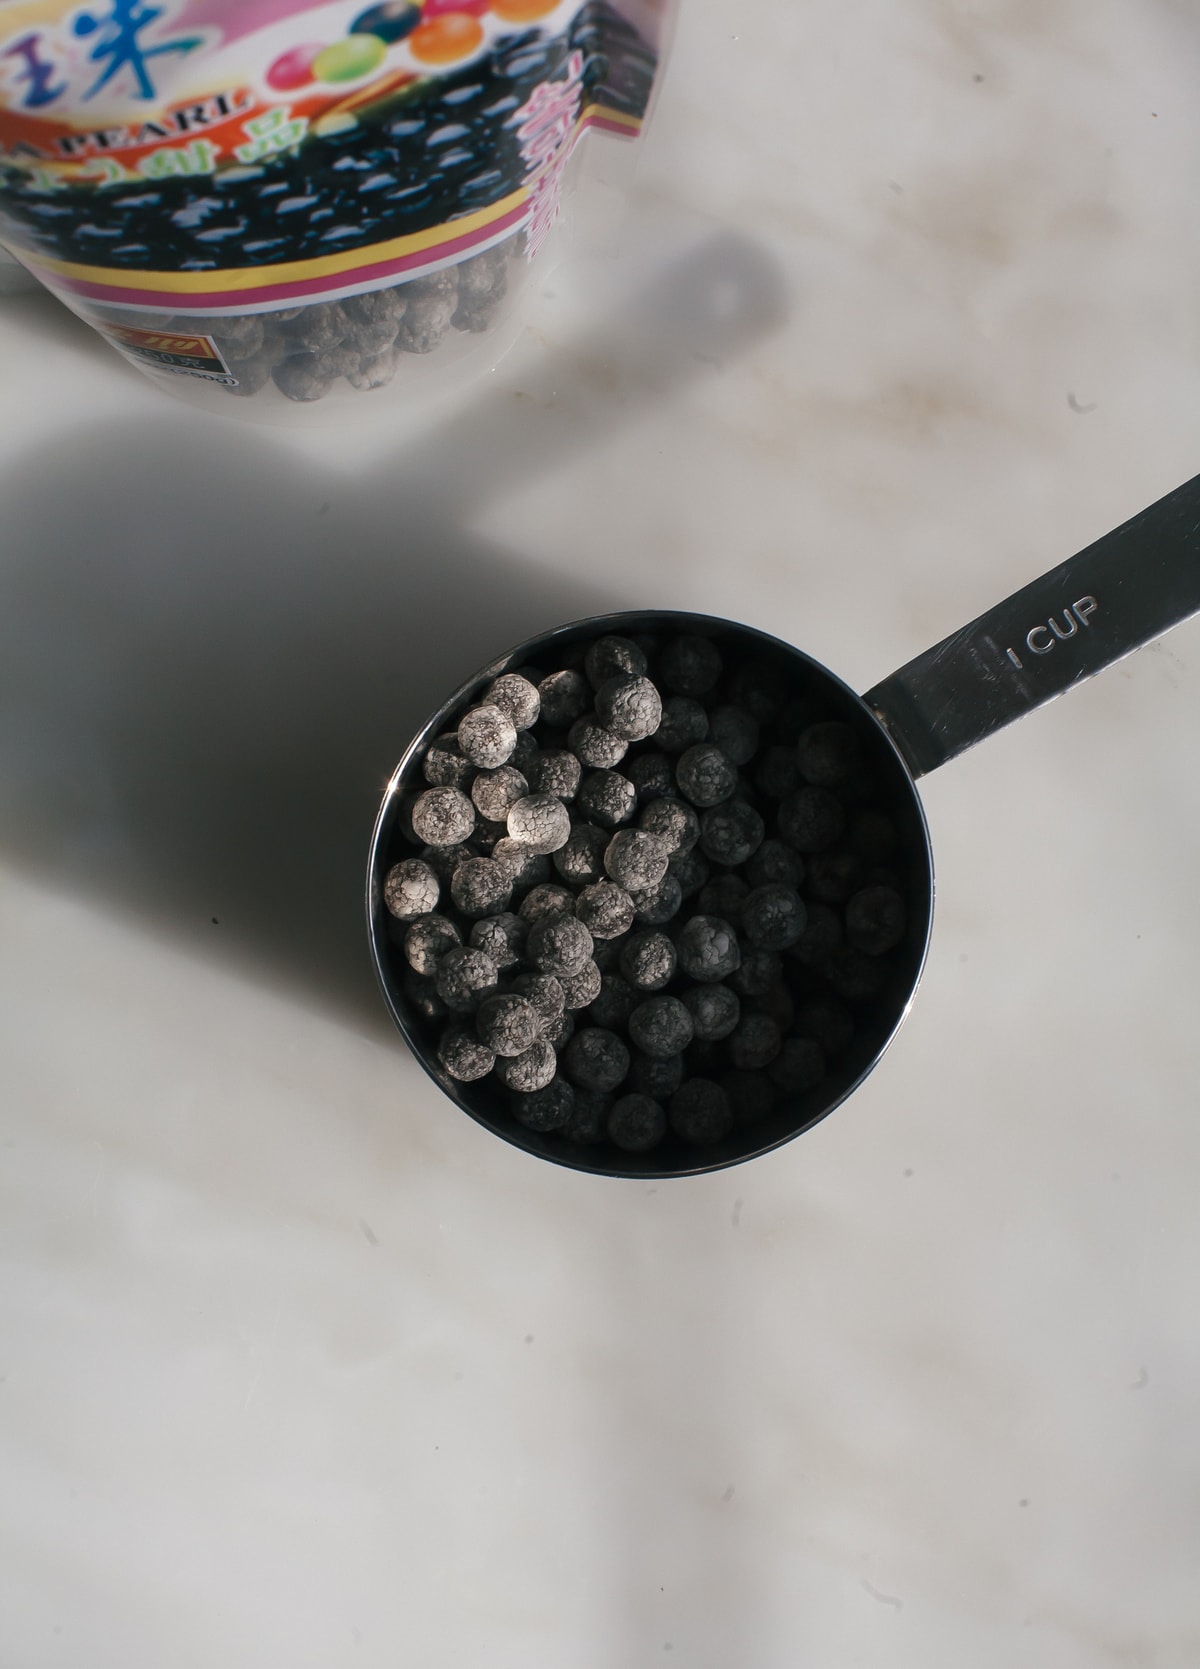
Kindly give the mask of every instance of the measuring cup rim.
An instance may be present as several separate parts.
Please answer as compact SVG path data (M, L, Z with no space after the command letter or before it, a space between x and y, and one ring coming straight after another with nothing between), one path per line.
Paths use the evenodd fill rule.
M527 638L467 678L444 700L412 738L390 776L372 830L367 869L366 914L373 969L388 1012L421 1067L448 1099L488 1132L538 1158L579 1172L638 1180L661 1180L717 1172L772 1152L821 1122L860 1087L886 1054L909 1013L927 963L933 923L935 886L932 846L924 808L912 773L889 731L857 692L825 665L791 643L753 626L723 617L688 611L648 608L585 616ZM905 999L866 1065L819 1111L778 1135L734 1155L713 1158L697 1147L694 1161L654 1166L652 1152L640 1165L633 1154L600 1163L586 1144L570 1150L548 1151L544 1138L520 1125L501 1128L465 1097L461 1088L443 1069L389 984L383 945L382 847L390 834L397 798L432 740L444 730L448 718L495 678L540 658L555 643L666 628L756 639L776 653L805 664L819 678L835 686L846 701L867 721L907 786L907 800L921 839L927 898L914 967Z

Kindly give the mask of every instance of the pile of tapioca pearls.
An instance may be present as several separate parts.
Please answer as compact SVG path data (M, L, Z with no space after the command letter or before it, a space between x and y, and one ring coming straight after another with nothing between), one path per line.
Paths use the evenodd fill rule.
M711 639L602 636L581 649L575 664L505 673L425 752L423 789L407 807L409 855L390 865L382 892L403 944L403 996L436 1032L436 1056L449 1078L467 1083L492 1075L507 1088L512 1116L528 1129L645 1154L672 1132L686 1143L709 1144L769 1114L780 1096L812 1090L854 1035L862 1007L881 995L907 920L902 883L891 866L898 837L855 729L799 698L753 660L729 669Z
M382 66L390 47L402 40L417 63L433 67L452 64L470 56L483 43L484 31L479 19L488 13L507 23L526 24L539 20L554 11L561 0L383 0L356 16L346 37L331 43L302 43L277 56L266 73L267 84L278 91L295 91L316 83L337 84L357 80Z

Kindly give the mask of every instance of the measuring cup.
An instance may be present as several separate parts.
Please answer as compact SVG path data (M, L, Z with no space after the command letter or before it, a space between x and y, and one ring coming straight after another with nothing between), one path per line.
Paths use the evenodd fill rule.
M1130 653L1200 610L1200 475L885 678L862 696L802 651L745 625L691 613L645 610L594 617L530 639L482 670L446 700L408 747L390 779L374 828L368 871L367 910L373 962L389 1012L423 1067L457 1106L501 1138L553 1162L599 1174L660 1178L713 1171L765 1153L810 1128L846 1099L877 1065L911 1006L925 962L932 924L934 890L932 849L916 780L995 731ZM532 664L552 671L571 648L610 633L627 636L664 632L702 636L784 678L792 695L818 701L828 716L854 725L884 805L898 830L898 851L891 864L904 886L908 908L906 936L891 960L884 991L858 1011L854 1038L813 1091L781 1097L772 1114L708 1147L692 1147L673 1135L645 1156L573 1143L560 1135L529 1132L510 1116L504 1090L491 1078L463 1084L448 1077L437 1058L437 1033L405 998L401 934L382 902L382 882L393 862L413 852L402 836L402 812L412 793L424 787L421 765L430 742L456 723L499 674Z

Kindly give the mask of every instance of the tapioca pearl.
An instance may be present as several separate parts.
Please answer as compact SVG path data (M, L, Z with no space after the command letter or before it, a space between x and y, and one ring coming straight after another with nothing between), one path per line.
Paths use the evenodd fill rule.
M614 1099L611 1093L592 1090L575 1089L573 1109L567 1120L560 1128L562 1138L578 1145L592 1145L605 1142L609 1115Z
M542 1038L548 1040L559 1025L565 1010L565 995L561 982L553 975L521 973L511 980L507 988L530 1003L538 1017L539 1031Z
M681 883L668 871L656 887L635 891L630 894L634 906L635 921L644 927L662 927L674 919L682 907L683 895Z
M681 1054L693 1038L694 1026L690 1009L679 999L668 994L647 999L632 1011L628 1023L629 1038L643 1053L654 1058L668 1059Z
M547 749L539 754L531 774L530 785L535 792L554 795L566 802L573 800L578 792L582 778L582 767L576 756L564 749Z
M784 841L773 837L765 839L746 863L744 875L752 888L776 884L798 889L806 876L803 858Z
M696 915L687 922L678 935L676 945L679 967L693 980L704 983L724 980L740 966L741 954L736 934L728 922L716 916Z
M453 846L421 846L421 861L429 866L436 876L443 891L450 885L458 866L475 856L470 847L460 841Z
M684 903L701 892L712 877L712 869L708 861L698 850L685 854L678 854L670 859L668 865L668 874L678 882Z
M593 958L603 973L611 973L617 968L622 939L607 940L595 939L593 947Z
M675 797L674 768L670 759L661 752L652 751L642 753L630 758L625 766L624 774L634 785L638 804L644 806L664 796Z
M459 845L468 839L475 827L476 815L473 803L460 789L448 786L429 788L418 797L412 808L411 819L413 830L419 840L430 847L449 847Z
M374 354L365 356L358 369L346 373L347 380L356 390L365 391L386 386L394 377L398 362L396 349L388 347Z
M628 742L607 729L594 715L588 714L578 719L572 724L568 733L568 746L585 766L595 769L610 769L620 763L628 750Z
M553 865L564 881L571 885L587 886L604 878L603 858L611 836L606 829L580 823L573 828L566 842L553 856Z
M527 953L530 960L540 971L560 977L577 974L591 958L593 939L586 927L573 916L565 915L536 923L531 929L527 943Z
M565 729L587 712L591 704L591 689L583 675L575 670L562 670L549 675L538 684L542 720L552 726Z
M784 840L803 855L815 854L834 846L841 837L846 827L846 813L841 800L828 789L820 786L806 786L789 795L781 802L778 815L779 832Z
M408 920L431 913L436 908L440 893L440 886L436 875L430 866L418 859L405 859L391 866L386 875L383 888L384 902L391 915L400 920Z
M485 1077L494 1069L496 1054L482 1042L468 1025L458 1024L447 1028L438 1043L437 1057L451 1078L461 1082L473 1082Z
M509 836L539 855L551 855L565 845L571 834L570 815L562 801L550 794L531 794L515 802L508 810L507 827Z
M807 907L797 891L786 885L775 883L754 888L745 899L742 909L742 927L746 937L757 947L778 951L793 945L801 938L807 924Z
M557 1058L555 1050L549 1043L538 1041L523 1053L511 1058L497 1057L494 1074L510 1090L523 1094L529 1094L543 1089L553 1081L557 1070Z
M476 1031L479 1038L495 1055L508 1058L522 1054L540 1039L541 1022L533 1006L523 997L517 994L496 992L483 997L475 1016Z
M745 708L725 704L713 710L709 719L709 737L737 767L747 766L755 757L759 748L760 730L758 722Z
M434 977L438 994L449 1009L458 1013L473 1013L484 995L496 986L500 974L495 964L485 953L471 947L458 946L450 949L440 960Z
M631 819L636 808L636 791L628 778L613 770L602 769L593 771L584 778L577 796L577 810L593 823L607 829L615 828Z
M667 687L678 694L694 698L708 694L716 685L723 670L723 661L720 652L711 640L697 636L681 636L671 641L664 650L659 665L660 676Z
M741 867L757 850L765 836L765 825L759 813L746 800L734 798L725 803L705 810L700 819L701 828L700 847L705 856L715 863L730 868Z
M513 1117L526 1128L536 1133L546 1133L563 1130L569 1125L576 1107L576 1091L566 1080L557 1075L541 1088L525 1094L513 1092L509 1104Z
M664 700L659 726L654 735L654 741L658 750L668 755L678 755L707 740L709 729L708 714L703 706L690 698L676 695Z
M547 882L551 873L550 859L545 856L533 853L525 846L513 840L505 834L494 846L491 853L493 861L504 864L512 879L514 897L521 896L528 890Z
M485 952L493 961L501 972L518 964L522 957L529 924L510 911L487 916L475 921L470 931L469 941L472 946Z
M576 900L576 914L596 939L614 939L627 932L633 925L635 910L634 901L625 889L610 881L601 881L584 888Z
M496 706L479 706L466 713L457 728L457 738L464 756L479 768L493 769L506 763L512 754L516 744L516 730L508 716Z
M518 731L516 744L508 763L523 774L532 785L533 772L540 757L540 750L532 733L528 731Z
M721 982L694 986L681 993L681 1000L691 1014L694 1036L702 1041L720 1041L729 1036L739 1022L741 1015L741 1004L737 993Z
M737 788L737 770L714 744L700 743L687 749L681 756L676 768L676 783L682 795L695 806L704 809L710 808L729 798Z
M658 885L667 873L670 860L669 850L659 837L641 830L623 829L613 835L605 851L604 862L606 873L618 885L631 892L643 892Z
M735 1068L742 1070L758 1070L766 1067L775 1059L781 1049L783 1038L776 1020L765 1014L751 1014L743 1017L730 1036L728 1042L729 1054Z
M643 650L630 638L612 634L598 637L588 646L584 658L584 669L593 689L597 689L609 680L620 675L642 676L647 672L648 664Z
M623 1151L638 1154L650 1152L662 1142L667 1130L667 1118L663 1107L648 1095L632 1093L616 1099L608 1115L607 1134L614 1145Z
M558 976L564 992L565 1006L568 1011L577 1011L588 1007L600 993L603 975L594 960L588 960L577 973L570 975L563 974Z
M844 904L860 886L863 876L863 864L856 854L844 849L812 853L807 860L805 888L806 896L814 901L831 905Z
M670 1127L684 1140L697 1145L708 1145L718 1141L728 1134L733 1125L733 1112L727 1095L718 1083L702 1077L695 1077L685 1081L671 1097L667 1108Z
M888 886L870 886L854 894L847 900L844 915L846 936L849 944L871 956L881 956L903 942L907 924L907 911L904 899L898 891Z
M545 921L573 915L575 907L575 894L566 887L547 882L533 887L520 902L518 915L531 925Z
M512 895L512 876L506 866L486 857L473 857L458 866L451 881L451 897L461 913L471 919L501 914L506 911Z
M498 707L507 714L517 731L529 730L539 717L541 703L537 687L518 673L508 673L497 677L484 693L484 702Z
M678 963L677 951L670 938L663 933L652 930L632 935L623 943L619 960L620 973L628 983L640 991L659 991L669 984L675 973Z
M590 1027L578 1030L563 1052L562 1065L564 1075L579 1088L614 1091L624 1080L629 1070L630 1058L627 1046L617 1034L600 1028Z
M596 691L595 708L598 719L608 730L630 742L643 740L657 731L662 715L662 702L658 691L648 678L634 674L622 674L605 681Z
M637 817L637 826L644 831L654 834L664 842L670 856L687 853L694 849L700 840L701 828L700 818L692 806L677 798L658 797L643 805Z
M741 997L763 999L783 978L783 961L779 952L752 945L742 946L740 966L729 976L730 985Z
M664 1102L679 1088L684 1079L685 1065L683 1054L665 1058L658 1058L645 1054L636 1048L631 1051L630 1067L625 1086L632 1092L643 1094Z
M511 807L529 793L530 784L519 770L510 765L505 765L492 770L480 770L470 784L470 797L481 815L491 821L505 822Z
M446 952L462 944L459 928L445 917L430 915L413 922L406 931L404 942L404 953L409 966L422 976L432 977Z
M619 973L602 973L600 989L588 1006L588 1022L601 1028L620 1032L625 1028L630 1014L643 998L643 993L631 984Z
M289 357L273 368L272 379L279 390L287 398L300 403L314 402L325 397L340 373L323 368L315 354L301 353Z

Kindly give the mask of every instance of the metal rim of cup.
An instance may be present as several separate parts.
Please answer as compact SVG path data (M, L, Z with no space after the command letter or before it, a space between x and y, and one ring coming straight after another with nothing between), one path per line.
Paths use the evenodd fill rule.
M373 829L368 860L366 910L373 965L388 1012L420 1065L450 1101L489 1132L537 1157L568 1168L599 1175L650 1180L711 1173L771 1152L813 1127L844 1102L873 1071L906 1019L926 963L932 928L934 893L932 848L923 807L912 776L890 735L864 701L835 674L799 649L756 628L718 617L679 611L634 610L589 617L532 637L490 663L457 688L436 710L406 748L390 778ZM405 792L417 780L425 751L498 675L532 663L554 671L546 655L610 633L629 635L665 631L706 636L752 648L795 680L797 694L817 692L833 711L856 725L885 784L887 805L899 824L909 912L907 934L885 993L870 1006L867 1022L816 1089L797 1095L781 1094L775 1110L760 1122L737 1129L713 1147L688 1147L673 1135L645 1156L626 1153L607 1144L593 1146L527 1130L510 1115L505 1091L490 1078L464 1085L448 1077L437 1058L435 1033L416 1013L401 989L403 956L388 930L390 918L382 901L382 880L401 851L398 823Z

